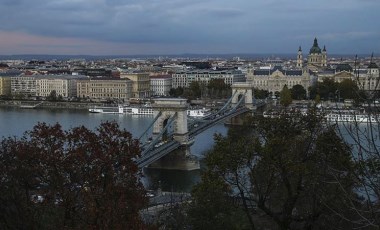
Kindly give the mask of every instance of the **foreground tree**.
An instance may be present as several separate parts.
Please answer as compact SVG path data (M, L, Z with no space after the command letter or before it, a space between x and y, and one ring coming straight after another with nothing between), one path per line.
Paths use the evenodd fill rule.
M338 228L345 229L360 225L355 221L359 218L354 211L350 208L353 200L341 195L347 193L351 197L355 197L353 190L355 165L352 160L350 148L338 136L334 127L326 126L316 114L311 110L306 117L287 110L277 118L263 118L255 117L239 130L230 132L227 137L217 135L215 148L206 156L207 169L206 174L211 174L214 178L211 183L207 180L202 182L199 186L207 188L209 193L215 192L213 182L222 180L224 185L217 188L219 193L223 192L241 201L240 209L244 211L252 228L272 228L276 226L280 229L309 229L316 228L325 229ZM193 193L195 201L202 198ZM257 204L257 215L253 208ZM220 211L211 214L216 217ZM204 206L208 202L202 202ZM208 206L202 209L208 210ZM269 221L264 221L265 217Z
M286 107L290 105L292 103L292 99L291 92L288 88L287 85L285 85L280 93L280 103L281 105Z
M0 194L0 229L56 229L71 228L128 229L141 229L143 225L138 212L146 203L145 190L139 180L140 173L133 160L140 155L139 142L133 139L130 133L124 130L120 130L116 123L102 123L95 132L82 127L73 128L69 131L63 131L58 124L51 126L41 123L34 127L32 131L26 132L20 139L14 138L3 139L0 146Z

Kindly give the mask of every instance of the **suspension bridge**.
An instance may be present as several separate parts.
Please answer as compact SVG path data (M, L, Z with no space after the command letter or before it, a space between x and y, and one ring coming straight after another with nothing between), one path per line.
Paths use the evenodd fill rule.
M155 112L155 118L144 132L139 138L141 145L142 152L140 158L136 160L138 167L142 168L151 164L182 146L190 146L194 141L195 136L218 123L252 110L256 107L262 106L266 103L255 100L253 94L253 88L250 84L244 83L241 83L232 85L232 95L224 105L219 110L201 118L191 118L187 116L187 103L186 99L170 98L162 98L156 99L152 105Z

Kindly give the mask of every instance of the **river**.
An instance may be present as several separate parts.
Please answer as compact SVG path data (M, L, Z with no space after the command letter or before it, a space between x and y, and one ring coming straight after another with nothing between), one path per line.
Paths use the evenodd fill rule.
M137 138L142 134L153 120L153 116L120 115L118 114L96 114L90 113L85 110L55 109L27 109L0 107L0 137L15 136L21 136L25 131L30 130L39 122L44 122L48 124L52 124L59 123L65 130L75 127L83 125L89 129L93 129L100 125L102 121L116 121L122 129L124 128ZM189 192L194 184L200 180L200 170L187 171L154 169L144 168L142 181L147 189L157 189L159 185L165 191ZM216 124L216 125L200 134L195 138L195 142L191 147L191 153L201 159L207 151L211 149L214 143L213 138L214 133L220 133L224 135L227 133L227 127L223 124Z

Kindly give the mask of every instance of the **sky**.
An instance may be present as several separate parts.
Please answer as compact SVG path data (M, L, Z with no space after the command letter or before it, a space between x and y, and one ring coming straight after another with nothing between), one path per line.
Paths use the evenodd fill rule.
M380 0L0 0L0 55L25 54L86 55L113 55L182 54L186 53L197 54L227 54L242 53L265 54L296 54L300 45L305 56L311 47L316 36L321 49L325 45L328 53L333 54L380 54Z

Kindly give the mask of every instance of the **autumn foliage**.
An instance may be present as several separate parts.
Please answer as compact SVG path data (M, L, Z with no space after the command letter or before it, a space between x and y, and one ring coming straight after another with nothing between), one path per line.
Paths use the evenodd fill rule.
M140 154L139 144L137 140L132 138L131 134L124 130L120 130L116 123L103 123L94 132L82 126L64 132L59 124L50 126L44 123L38 123L32 130L27 132L20 138L10 137L2 140L0 146L0 210L0 229L140 229L144 227L140 217L139 212L147 202L144 189L139 179L141 173L134 161Z

